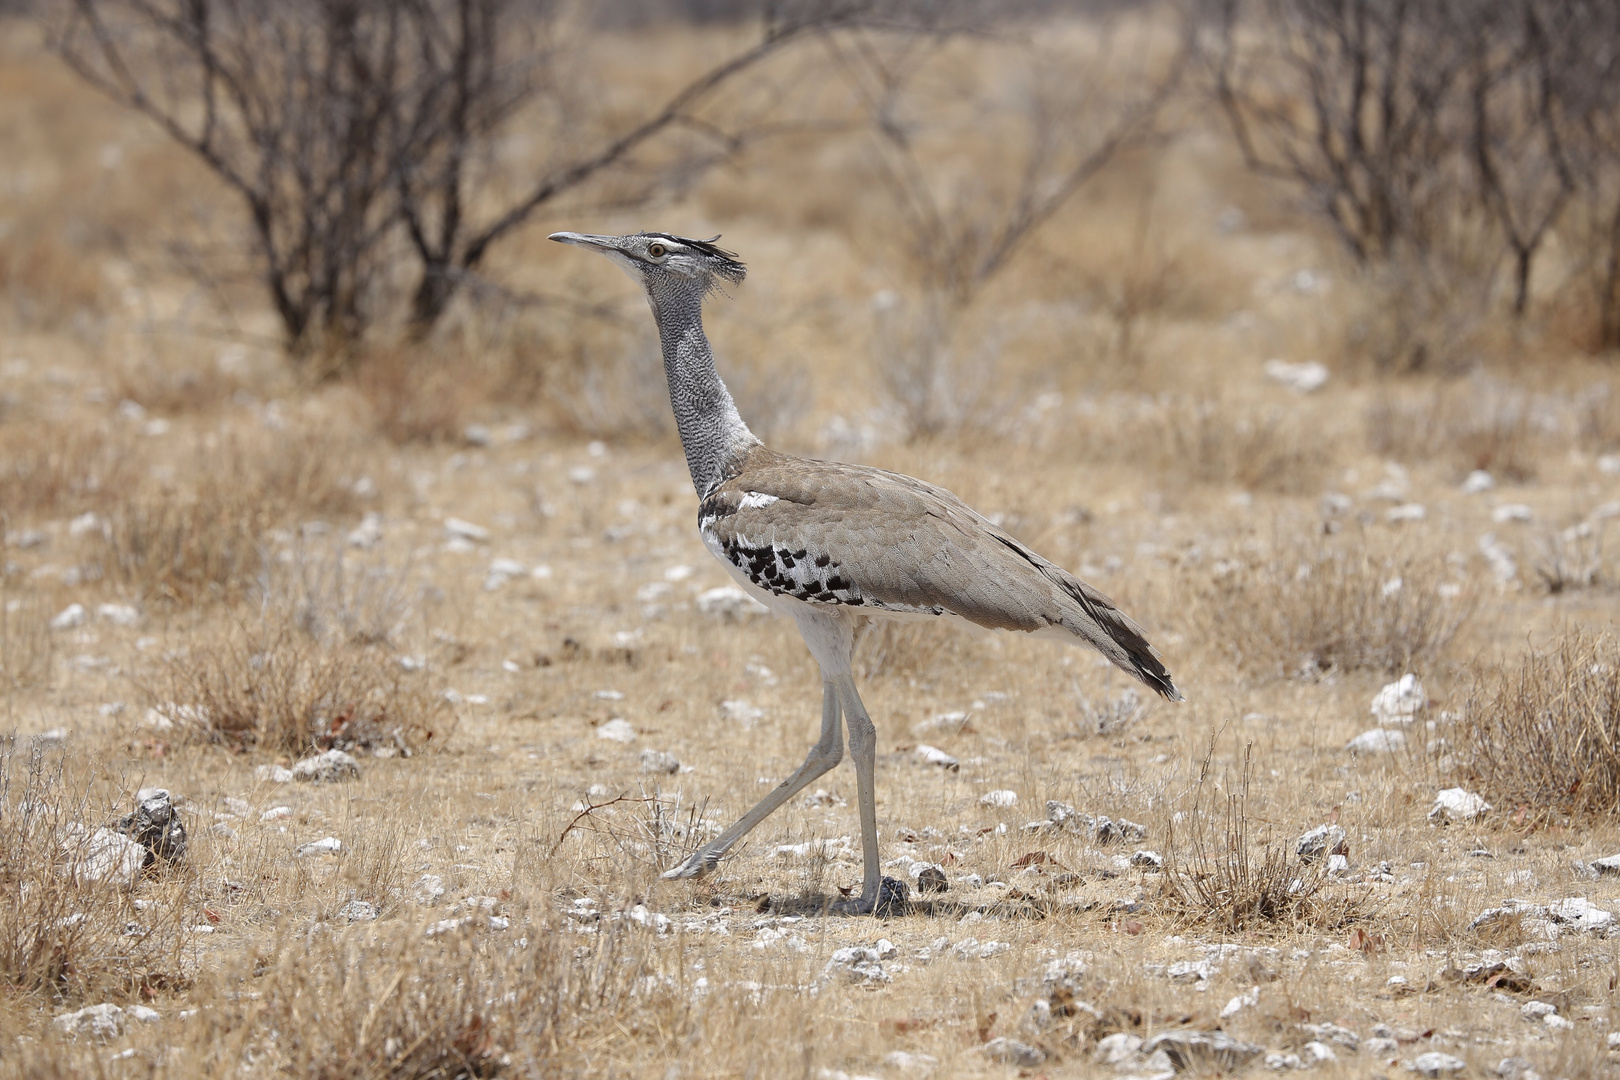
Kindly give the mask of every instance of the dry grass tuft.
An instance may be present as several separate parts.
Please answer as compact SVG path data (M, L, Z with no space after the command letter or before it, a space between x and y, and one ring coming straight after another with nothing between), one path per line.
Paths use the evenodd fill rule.
M401 349L370 354L357 372L353 385L371 409L374 426L395 444L455 441L463 437L473 408L489 395L491 387L480 377L469 378L469 364L418 350Z
M203 450L213 467L199 472L186 490L136 495L108 510L104 532L106 575L139 596L188 604L240 595L253 583L266 562L272 530L316 518L351 516L359 503L351 488L357 472L352 443L328 431L281 432L273 439L228 442L225 446Z
M1229 933L1266 929L1288 931L1307 926L1332 930L1352 920L1358 906L1351 898L1330 896L1325 858L1308 862L1296 854L1288 841L1256 840L1252 832L1250 803L1251 747L1245 747L1241 778L1228 782L1219 812L1204 806L1206 788L1220 788L1210 783L1213 741L1201 768L1185 830L1185 851L1179 850L1173 826L1167 843L1163 908L1169 916Z
M1311 677L1325 671L1365 670L1392 675L1431 662L1442 653L1475 608L1472 594L1445 589L1445 566L1437 557L1376 553L1362 536L1336 546L1324 538L1280 543L1250 558L1218 562L1211 577L1197 584L1196 616L1202 634L1241 668L1259 675Z
M7 577L0 574L0 687L14 689L42 685L50 681L54 643L49 628L51 613L44 597L39 591L23 589L13 590Z
M22 422L0 423L0 512L14 520L41 513L76 513L99 505L128 488L135 478L139 459L128 439L117 437L123 430L76 424L51 426L46 436L39 425ZM19 521L10 520L7 527L16 528Z
M1439 386L1427 396L1404 400L1391 396L1379 396L1368 407L1364 416L1368 448L1378 455L1400 461L1446 460L1459 476L1476 469L1487 470L1499 479L1517 483L1536 478L1541 460L1552 448L1560 427L1547 402L1539 402L1524 392L1479 375L1468 380Z
M1533 814L1607 815L1620 808L1620 645L1611 634L1596 635L1577 629L1563 633L1550 648L1532 651L1513 669L1494 666L1478 677L1450 734L1458 771L1499 807L1528 807Z
M189 891L184 874L145 892L147 902L138 909L129 895L129 876L116 873L95 830L113 824L114 814L96 809L109 793L70 771L67 759L21 748L14 737L0 741L0 829L7 839L0 846L0 981L12 989L68 1002L108 997L133 998L183 986L183 911Z

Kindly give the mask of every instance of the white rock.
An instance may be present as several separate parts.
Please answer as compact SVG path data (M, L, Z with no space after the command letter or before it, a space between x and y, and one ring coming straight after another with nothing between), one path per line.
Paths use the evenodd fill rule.
M1620 454L1607 454L1599 457L1596 463L1599 470L1606 475L1615 476L1620 476Z
M382 520L380 514L371 510L364 515L359 525L347 534L346 540L349 545L364 549L374 547L383 540Z
M1499 583L1505 584L1513 580L1518 574L1516 559L1512 549L1498 540L1494 533L1486 533L1480 537L1477 543L1478 549L1491 565L1493 575Z
M1405 746L1405 733L1397 729L1376 728L1359 734L1347 744L1347 748L1351 753L1364 754L1394 753Z
M378 917L378 908L370 902L354 899L346 903L337 913L338 917L351 922L375 921Z
M730 699L720 702L720 713L728 720L746 728L750 727L764 717L764 710L754 705L745 699Z
M1558 923L1570 926L1579 931L1605 930L1615 923L1615 913L1597 906L1584 897L1573 897L1548 904L1546 909L1548 916Z
M1291 363L1278 359L1265 361L1263 368L1267 377L1297 393L1303 394L1313 392L1326 384L1330 377L1328 369L1322 364L1314 362Z
M1326 866L1327 872L1334 875L1347 873L1349 869L1349 864L1347 856L1340 854L1333 854L1328 857Z
M606 723L597 728L596 734L598 738L619 743L629 743L635 740L637 736L634 727L626 720L622 718L612 718Z
M1328 1044L1314 1040L1309 1042L1302 1048L1301 1057L1307 1066L1337 1061L1337 1054Z
M78 603L72 603L65 608L50 620L49 627L54 630L62 630L73 629L83 626L88 617L85 607Z
M1495 488L1495 481L1491 474L1484 470L1476 469L1467 476L1460 487L1462 493L1471 495L1485 492Z
M144 867L147 855L145 848L121 832L101 827L88 834L82 825L73 824L61 844L69 872L80 881L106 881L128 887L134 885Z
M153 1023L162 1020L162 1015L157 1010L138 1004L133 1004L124 1008L126 1016L142 1023Z
M290 771L293 780L304 782L335 782L358 778L360 774L359 763L354 757L341 750L332 749L297 762Z
M293 771L283 766L275 764L259 765L255 769L255 781L259 782L280 784L291 782L294 778Z
M462 540L477 543L484 543L489 541L491 535L488 529L467 521L453 517L447 517L443 523L445 532L449 538Z
M1501 524L1512 522L1518 522L1522 523L1534 520L1534 512L1530 506L1520 503L1501 504L1492 510L1491 516L1494 523Z
M1218 969L1214 968L1208 959L1194 961L1179 961L1170 963L1164 972L1170 981L1180 983L1194 983L1209 979Z
M1493 807L1480 796L1461 788L1448 788L1438 793L1427 815L1431 822L1438 823L1475 821Z
M266 823L289 818L293 815L292 807L282 805L269 808L262 812L259 817L260 822Z
M466 426L463 433L463 440L469 445L477 447L489 447L493 441L492 431L485 425L474 423Z
M295 855L302 857L339 854L342 849L342 842L336 837L326 837L300 846L295 850Z
M1296 842L1296 854L1305 862L1311 862L1343 850L1346 840L1346 832L1342 827L1331 824L1325 824L1312 829L1300 836Z
M1432 1051L1420 1055L1414 1059L1404 1063L1408 1070L1429 1078L1436 1078L1448 1076L1463 1072L1466 1068L1466 1062L1453 1056L1437 1051Z
M1539 1020L1546 1015L1555 1014L1559 1011L1556 1005L1541 1001L1531 1001L1526 1003L1520 1008L1521 1016L1528 1020Z
M1597 876L1620 874L1620 854L1591 861L1590 865L1596 872Z
M1426 707L1427 699L1425 689L1415 674L1407 673L1398 680L1382 687L1372 700L1369 710L1379 724L1388 727L1409 725L1418 713Z
M1258 1005L1259 995L1259 986L1254 986L1231 998L1221 1010L1220 1015L1221 1019L1227 1019L1235 1015L1245 1008L1251 1008Z
M120 626L129 627L137 625L141 619L140 611L132 605L112 603L104 603L97 606L97 617Z
M650 749L644 749L640 756L640 767L642 772L658 774L674 774L680 772L680 763L676 756L667 752Z
M123 1033L125 1014L123 1009L113 1003L101 1003L53 1018L53 1025L63 1032L71 1036L87 1035L105 1040L117 1037Z
M734 619L749 615L767 613L770 609L733 584L706 590L698 595L696 602L699 612L710 616Z
M884 1057L884 1064L903 1071L917 1071L929 1069L938 1064L938 1059L931 1055L897 1050L891 1052Z
M1093 1062L1100 1065L1122 1066L1133 1064L1137 1060L1143 1041L1141 1037L1122 1032L1115 1032L1098 1041L1093 1053Z
M1017 793L1011 790L1003 789L988 791L980 797L979 803L984 806L996 808L1008 808L1016 805L1018 798Z
M1164 859L1162 855L1156 852L1144 849L1133 853L1129 860L1129 865L1140 869L1157 870L1162 870L1164 865Z
M950 771L959 771L958 759L933 746L920 743L915 749L915 754L928 764L938 766Z
M86 512L77 516L70 521L68 530L71 537L78 538L101 528L101 519L93 512Z
M1025 1067L1038 1066L1046 1061L1047 1055L1044 1050L1007 1037L997 1037L983 1044L983 1052L990 1058L1003 1064Z
M1422 521L1426 518L1426 508L1423 504L1415 503L1404 503L1393 507L1386 512L1386 520L1393 524Z
M441 876L424 873L412 886L413 895L419 904L428 905L433 903L445 894L446 888Z

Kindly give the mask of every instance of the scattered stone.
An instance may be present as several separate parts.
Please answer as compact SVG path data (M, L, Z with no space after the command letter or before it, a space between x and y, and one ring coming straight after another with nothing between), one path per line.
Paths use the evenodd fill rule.
M1105 845L1115 843L1129 843L1140 842L1146 839L1147 831L1145 826L1125 819L1116 820L1100 815L1095 819L1095 839L1098 844Z
M491 535L488 529L455 517L449 517L444 520L444 529L448 537L465 541L477 543L487 543L490 539Z
M170 864L185 858L187 848L186 831L179 812L173 805L170 791L160 788L145 788L137 793L137 810L119 820L117 828L146 850L142 868L151 866L158 858Z
M1551 1003L1540 1001L1530 1001L1521 1006L1520 1010L1521 1016L1527 1020L1538 1021L1548 1015L1552 1015L1558 1012L1557 1006Z
M623 744L633 742L637 736L634 727L625 719L616 717L597 728L596 734L598 738Z
M1137 850L1130 858L1130 865L1140 869L1162 871L1164 866L1164 859L1161 854L1150 850Z
M1413 503L1404 503L1390 508L1386 513L1386 520L1392 524L1423 521L1426 517L1426 508L1423 504Z
M1423 686L1415 674L1406 673L1398 681L1384 685L1370 704L1369 711L1382 727L1408 726L1427 705L1427 696Z
M49 625L52 630L64 630L73 629L83 626L87 619L87 612L83 605L78 603L72 603L51 619Z
M210 832L223 840L234 840L238 835L235 829L225 822L217 822L210 828Z
M430 874L424 874L411 886L414 897L419 904L428 905L432 904L445 894L446 888L441 876Z
M1336 825L1324 824L1305 833L1296 841L1296 853L1304 863L1310 863L1329 855L1348 855L1348 848L1345 829Z
M1135 1063L1143 1043L1142 1037L1123 1032L1115 1032L1098 1041L1092 1057L1093 1062L1100 1065L1123 1066Z
M332 749L297 762L290 771L295 781L330 783L359 778L360 772L359 763L352 755L340 750Z
M104 603L97 606L97 614L99 618L119 626L130 627L138 625L141 620L140 611L132 605L112 603Z
M1355 754L1374 754L1393 753L1402 749L1405 744L1405 733L1397 729L1375 728L1362 733L1351 740L1347 745L1347 750Z
M1259 986L1252 986L1247 990L1231 998L1222 1009L1220 1013L1220 1019L1228 1019L1246 1008L1252 1008L1258 1006L1259 996Z
M291 817L293 812L290 806L281 805L269 808L262 812L259 817L260 822L266 823Z
M640 768L643 773L666 774L677 774L680 770L680 761L672 754L667 752L648 749L644 749L640 756Z
M1236 1072L1263 1053L1263 1047L1237 1040L1221 1032L1203 1032L1185 1029L1163 1032L1154 1036L1142 1045L1141 1052L1149 1056L1160 1050L1164 1051L1177 1071L1218 1069L1224 1072Z
M1534 520L1534 512L1530 506L1520 503L1501 504L1493 509L1491 516L1494 523L1499 524L1504 524L1512 522L1525 523Z
M496 558L490 563L483 586L484 591L491 592L499 590L511 579L529 575L529 569L525 564L510 558Z
M1437 1078L1454 1075L1463 1072L1466 1068L1466 1062L1453 1056L1437 1051L1430 1051L1403 1063L1406 1069L1428 1078Z
M1179 961L1170 963L1164 972L1170 981L1178 983L1196 983L1209 979L1217 970L1207 958L1196 961Z
M745 699L729 699L720 702L720 711L727 720L734 722L745 728L751 727L755 723L764 718L764 710L754 705Z
M960 766L958 759L935 747L924 744L919 744L914 751L925 763L938 766L953 772L959 771Z
M928 866L921 870L917 877L918 892L935 894L948 892L949 886L944 872L939 866Z
M355 899L346 903L337 913L338 917L353 922L375 921L378 917L378 909L374 904L361 900Z
M363 516L359 525L347 534L346 541L351 546L364 549L372 548L381 542L383 538L382 519L380 514L375 511L369 511Z
M1439 791L1428 814L1429 822L1439 824L1469 822L1476 820L1493 807L1480 796L1461 788L1450 788Z
M1349 872L1349 863L1347 855L1341 854L1333 854L1328 857L1326 868L1329 875L1339 875Z
M302 845L296 849L295 856L302 857L339 854L342 849L342 842L334 837L327 837Z
M273 783L280 784L290 782L295 778L291 770L278 764L259 765L255 769L255 781L263 783Z
M1475 469L1465 478L1460 487L1461 493L1469 495L1479 494L1495 488L1495 480L1489 472L1479 469Z
M1319 389L1327 383L1330 377L1328 369L1319 362L1292 363L1278 359L1265 361L1263 369L1266 376L1298 394L1307 394Z
M1590 865L1599 876L1613 874L1620 874L1620 853L1606 858L1594 860Z
M995 808L1010 808L1018 802L1017 792L1005 789L998 789L987 792L980 797L979 803L984 806Z
M729 585L709 589L699 594L696 599L697 608L703 614L726 619L738 619L750 615L767 613L770 609L736 586Z
M883 960L896 955L897 949L886 939L880 939L875 946L851 946L838 949L832 955L823 971L822 978L827 979L837 970L842 969L850 982L889 983L893 978L882 966Z
M983 1051L990 1058L1003 1064L1025 1067L1038 1066L1046 1061L1047 1055L1044 1050L1006 1037L997 1037L984 1044Z
M1479 551L1491 565L1493 575L1500 584L1506 584L1514 580L1518 574L1516 559L1513 550L1498 540L1494 533L1486 533L1479 538L1477 545Z
M153 1023L162 1020L162 1015L157 1010L138 1004L133 1004L125 1007L125 1015L142 1023Z
M105 1040L116 1038L123 1033L125 1014L123 1009L113 1003L101 1003L53 1018L53 1025L61 1031L75 1038L82 1034Z
M132 887L147 863L149 851L121 832L101 827L88 834L82 825L70 825L61 845L71 871L80 881L106 881Z

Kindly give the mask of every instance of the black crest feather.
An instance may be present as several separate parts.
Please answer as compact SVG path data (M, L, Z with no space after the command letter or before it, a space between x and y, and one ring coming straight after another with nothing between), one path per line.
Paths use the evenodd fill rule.
M733 283L741 283L746 275L746 266L735 253L720 247L715 243L721 238L718 234L707 240L685 237L659 232L645 232L643 236L655 236L670 240L692 249L716 261L715 273Z

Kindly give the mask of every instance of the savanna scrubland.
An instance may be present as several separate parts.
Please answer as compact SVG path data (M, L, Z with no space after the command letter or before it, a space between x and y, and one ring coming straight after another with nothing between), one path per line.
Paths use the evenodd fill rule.
M19 1076L1064 1076L1287 1072L1572 1077L1610 1074L1620 885L1598 861L1620 851L1620 650L1614 639L1620 565L1620 89L1603 5L1491 2L1204 5L820 6L759 12L661 5L84 3L0 14L0 508L5 538L0 631L0 1070ZM947 883L883 920L821 914L860 875L852 773L840 768L696 885L657 877L793 769L815 731L818 673L792 625L750 612L702 547L644 302L613 268L544 243L550 230L630 231L715 235L749 263L748 282L709 302L708 330L746 420L781 449L874 464L936 481L1114 598L1148 629L1189 700L1154 702L1091 654L1041 641L918 625L873 630L857 659L879 733L879 814L887 874ZM166 788L189 836L184 857L127 867L110 837L144 788ZM279 779L277 769L337 748L359 768L334 783Z

